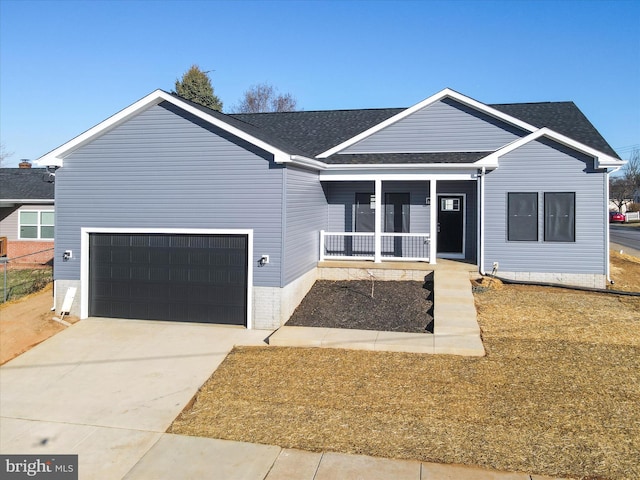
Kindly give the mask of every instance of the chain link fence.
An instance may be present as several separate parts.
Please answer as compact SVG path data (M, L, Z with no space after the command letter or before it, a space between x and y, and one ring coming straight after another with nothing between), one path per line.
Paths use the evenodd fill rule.
M48 252L53 252L53 248L46 249L11 258L5 257L0 257L0 263L2 270L2 284L3 286L1 299L3 303L39 291L49 283L53 281L53 260L46 263L38 263L36 255L41 255ZM29 263L30 257L34 260Z

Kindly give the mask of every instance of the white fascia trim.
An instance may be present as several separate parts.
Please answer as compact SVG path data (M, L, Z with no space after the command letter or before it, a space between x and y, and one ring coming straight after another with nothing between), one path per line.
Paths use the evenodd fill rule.
M106 227L81 227L80 282L81 282L80 317L82 320L88 318L89 292L89 234L94 233L129 233L134 234L138 233L159 234L202 234L206 235L219 234L224 234L247 235L248 239L247 244L247 320L247 329L253 328L252 308L253 289L254 239L253 241L254 233L253 229L209 229L187 228L174 228L124 227L118 228Z
M333 164L327 165L326 171L344 171L377 170L419 171L430 170L452 171L463 170L473 170L475 171L484 166L487 168L498 168L498 161L484 161L484 159L475 163L467 163L445 164L441 163L425 164Z
M54 199L0 199L0 202L4 203L25 204L25 205L32 204L49 204L54 205Z
M290 155L277 148L242 131L182 101L178 98L161 90L156 90L148 95L64 144L39 158L34 163L40 166L53 166L62 167L64 158L78 148L119 125L144 110L160 103L166 101L209 123L230 133L274 155L274 162L279 163L286 163L291 161Z
M575 150L595 158L596 162L595 168L619 167L625 163L625 162L603 153L546 127L544 127L535 131L530 134L511 143L482 159L477 164L482 166L488 164L484 162L497 163L499 158L528 143L544 136Z
M446 88L441 91L433 95L413 106L397 114L352 138L318 155L317 158L325 158L346 148L381 130L394 123L436 102L448 97L475 109L531 132L536 130L536 127L504 113L478 101L457 92L449 88Z
M420 181L443 180L476 180L478 174L475 168L473 172L469 171L465 172L447 172L413 173L407 172L403 173L399 172L394 173L390 173L379 171L366 171L349 173L339 172L320 172L319 177L319 181L351 181L351 182L380 180L385 181Z
M296 165L317 170L325 170L331 166L323 162L306 157L298 155L291 155L290 160L294 166Z

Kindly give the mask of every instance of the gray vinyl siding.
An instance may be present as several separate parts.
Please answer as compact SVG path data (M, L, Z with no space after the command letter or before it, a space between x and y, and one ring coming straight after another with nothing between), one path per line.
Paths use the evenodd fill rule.
M465 194L466 205L465 210L465 259L471 261L476 261L477 245L477 213L478 209L477 204L477 181L437 181L437 194Z
M492 117L482 113L449 99L443 99L416 112L349 147L340 153L409 153L494 151L520 137L524 132Z
M72 261L56 263L55 279L76 280L80 279L80 227L150 228L254 229L253 261L255 266L262 254L270 254L270 264L263 268L254 268L254 286L280 286L282 219L283 169L272 161L271 156L165 102L146 110L69 155L56 176L56 258L61 258L63 250L74 250Z
M20 228L19 223L20 211L54 211L55 209L53 204L34 204L32 205L25 205L10 207L6 207L0 208L0 237L7 237L8 241L20 240L19 235ZM53 239L21 239L25 241L49 241L53 242Z
M355 220L355 193L374 193L374 182L363 182L327 182L326 187L328 194L328 231L335 232L354 232ZM383 202L385 193L410 193L410 199L409 216L411 233L429 233L430 210L426 203L426 199L429 195L429 182L409 182L390 181L382 182Z
M319 258L319 244L320 230L327 228L327 201L317 172L289 167L285 170L286 186L286 211L284 267L284 279L283 286L296 279L316 266Z
M593 170L593 159L547 140L531 142L499 159L499 168L485 176L485 254L484 269L490 272L493 262L499 262L499 271L523 272L574 273L605 274L605 235L606 221L604 207L607 203L604 184L606 174ZM544 192L575 192L575 243L544 242ZM508 192L538 192L538 241L507 241L507 196Z

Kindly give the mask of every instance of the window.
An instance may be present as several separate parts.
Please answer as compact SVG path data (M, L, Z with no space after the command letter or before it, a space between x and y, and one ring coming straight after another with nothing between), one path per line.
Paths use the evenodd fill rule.
M396 233L409 233L409 217L410 193L387 193L385 196L385 232Z
M571 192L546 192L544 195L544 213L545 217L544 232L545 241L554 242L575 242L575 193Z
M356 193L355 232L374 232L375 223L374 194L372 193Z
M508 241L538 241L538 194L534 192L527 192L525 193L508 193Z
M19 239L54 239L54 211L21 211L19 215Z
M440 210L443 211L459 211L460 209L460 199L458 198L442 198L441 201L441 206Z

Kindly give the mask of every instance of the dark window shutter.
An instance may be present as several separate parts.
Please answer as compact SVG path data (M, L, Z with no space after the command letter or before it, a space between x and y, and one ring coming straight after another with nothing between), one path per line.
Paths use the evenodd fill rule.
M534 192L527 192L525 193L508 193L508 241L538 241L538 195Z
M571 192L546 192L544 199L545 204L544 208L545 212L545 225L544 229L545 241L554 242L575 242L575 193Z

